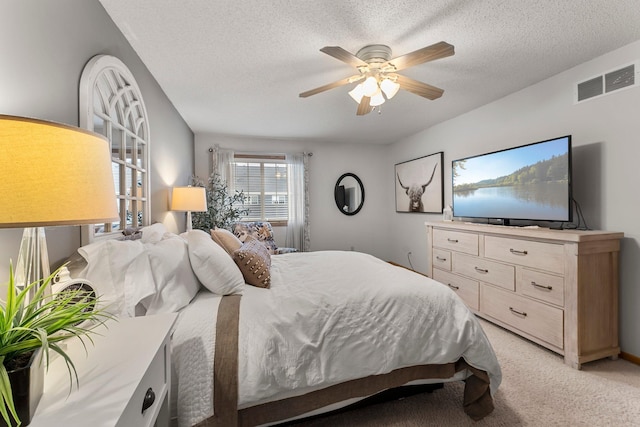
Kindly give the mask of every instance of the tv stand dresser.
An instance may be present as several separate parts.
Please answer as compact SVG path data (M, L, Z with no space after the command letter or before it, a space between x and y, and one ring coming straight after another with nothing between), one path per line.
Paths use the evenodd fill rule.
M620 351L618 340L618 257L622 232L560 230L453 222L426 222L429 255L427 275L455 290L471 310L479 316L564 356L565 363L579 370L583 363L607 357L616 359Z

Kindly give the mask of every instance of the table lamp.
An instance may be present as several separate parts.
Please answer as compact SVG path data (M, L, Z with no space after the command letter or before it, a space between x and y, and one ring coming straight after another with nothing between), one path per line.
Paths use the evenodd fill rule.
M192 226L191 212L203 212L207 210L207 205L206 192L204 187L198 187L189 186L185 187L173 187L172 191L171 210L176 211L187 211L186 230L191 232Z
M111 158L108 140L101 135L67 125L29 118L4 115L0 115L0 201L0 228L24 228L23 235L15 271L16 284L20 290L29 284L50 276L50 270L44 226L92 224L111 222L119 219L111 165Z

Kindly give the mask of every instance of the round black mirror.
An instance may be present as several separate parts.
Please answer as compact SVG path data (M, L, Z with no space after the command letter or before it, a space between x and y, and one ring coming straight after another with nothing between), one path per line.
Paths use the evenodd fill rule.
M334 196L337 207L344 215L355 215L362 209L365 194L363 185L360 179L354 173L345 173L337 180L334 191Z

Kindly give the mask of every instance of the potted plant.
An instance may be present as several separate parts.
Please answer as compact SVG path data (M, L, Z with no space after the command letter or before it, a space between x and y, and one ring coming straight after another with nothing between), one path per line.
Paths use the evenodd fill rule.
M5 301L0 300L0 415L0 426L27 425L43 391L44 368L49 365L49 349L63 357L69 372L72 387L74 375L78 385L78 378L73 362L66 353L60 342L71 337L91 340L89 335L95 327L100 325L111 316L97 308L95 295L89 295L86 290L68 290L52 295L48 292L53 280L63 267L58 269L48 277L30 284L20 291L16 287L13 268L10 264L10 274ZM32 289L36 291L31 299L27 297Z
M193 228L203 230L208 233L211 229L220 228L229 229L234 222L239 220L248 213L248 209L244 208L244 204L246 197L243 191L235 191L230 195L227 184L222 178L220 174L214 172L209 176L207 186L198 177L192 177L192 186L205 187L207 202L207 211L203 212L192 212L192 219Z

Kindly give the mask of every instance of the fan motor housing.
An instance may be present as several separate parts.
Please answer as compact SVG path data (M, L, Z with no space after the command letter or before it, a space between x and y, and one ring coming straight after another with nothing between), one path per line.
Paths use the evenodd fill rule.
M373 44L365 46L358 51L355 56L360 59L369 64L376 63L383 63L389 61L391 57L392 52L390 47L385 45L379 44Z

